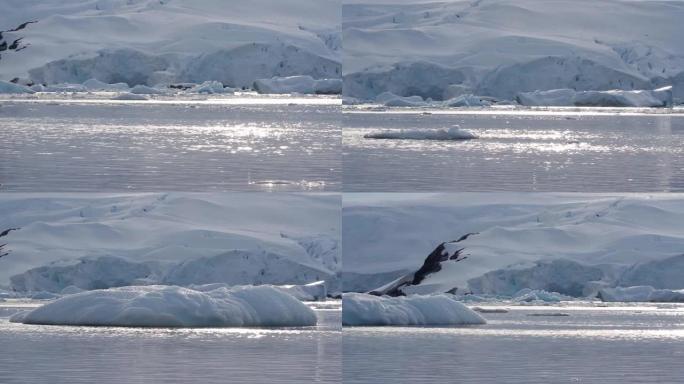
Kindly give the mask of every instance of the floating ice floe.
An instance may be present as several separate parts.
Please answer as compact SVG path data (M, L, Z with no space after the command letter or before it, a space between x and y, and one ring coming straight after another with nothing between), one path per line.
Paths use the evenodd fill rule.
M364 138L373 139L391 139L414 140L469 140L479 138L475 134L457 127L452 127L448 129L412 129L386 130L378 132L372 132L364 135Z
M684 302L684 290L656 289L651 286L634 286L628 287L605 288L599 291L598 297L605 302Z
M350 326L384 326L395 325L399 326L418 325L452 325L485 324L486 322L482 316L446 294L430 295L423 296L415 295L404 297L382 297L359 293L344 293L343 298L343 325Z
M205 292L174 286L136 286L84 292L63 297L33 310L18 313L11 317L9 321L27 324L100 326L153 327L228 327L287 326L312 326L316 324L316 316L313 310L294 297L273 287L261 286L256 287L250 286L230 288L221 288Z

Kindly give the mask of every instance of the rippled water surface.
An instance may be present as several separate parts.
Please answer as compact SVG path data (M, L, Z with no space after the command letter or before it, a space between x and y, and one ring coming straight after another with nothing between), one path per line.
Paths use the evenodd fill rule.
M9 323L6 316L17 310L6 303L0 303L0 380L3 384L36 383L64 384L69 383L281 383L340 383L341 373L340 302L333 302L316 311L319 319L317 327L271 329L208 328L204 329L183 329L42 326Z
M512 307L492 306L483 307L489 309L505 309L508 313L483 313L488 325L464 327L345 327L343 333L343 374L345 383L394 383L399 382L424 383L680 383L684 373L684 305L629 305L616 304L607 307L577 306Z
M404 192L427 191L579 191L593 192L684 191L684 117L681 113L651 114L637 112L553 111L515 111L497 114L495 110L480 114L408 111L367 112L353 110L343 113L343 175L345 191L396 191ZM456 124L480 137L475 140L454 141L390 140L366 139L365 134L382 130L448 128Z
M181 190L185 191L238 190L339 191L341 187L341 138L339 109L334 100L313 98L294 101L299 103L284 103L282 98L267 99L228 99L231 103L220 103L215 100L162 100L151 102L117 102L98 99L84 100L7 100L0 102L0 182L4 191L60 191Z

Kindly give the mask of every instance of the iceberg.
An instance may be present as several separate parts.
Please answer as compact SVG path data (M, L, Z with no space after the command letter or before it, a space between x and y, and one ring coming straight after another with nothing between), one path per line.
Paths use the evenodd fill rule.
M365 134L363 138L374 139L388 139L411 140L467 140L479 138L476 135L468 131L461 129L458 126L447 129L411 129L387 130Z
M89 291L66 296L32 310L18 313L11 317L9 321L27 324L136 327L253 327L312 326L316 324L316 316L313 310L292 296L272 287L260 286L256 287L250 286L230 288L221 288L207 292L203 292L175 286L131 286L110 289Z
M192 88L188 92L194 93L207 94L213 94L232 93L234 92L234 88L226 87L220 82L216 81L206 81Z
M598 298L605 302L684 302L684 290L655 289L651 286L633 286L629 287L606 288L599 291Z
M301 285L261 285L274 288L293 296L302 301L314 301L325 300L327 297L327 291L325 281L318 281L312 283ZM230 285L223 283L209 283L211 284L191 285L188 288L203 292L207 292L222 288L235 288L236 286L231 287Z
M596 91L577 91L570 89L556 89L543 91L525 92L518 93L516 97L517 103L527 106L585 106L608 107L665 107L672 106L672 86L651 90L620 90Z
M343 298L343 308L342 323L346 326L387 326L394 325L398 326L421 325L457 325L486 324L485 319L476 312L470 309L463 304L453 299L451 295L443 294L421 296L415 295L404 297L382 297L359 293L344 293Z

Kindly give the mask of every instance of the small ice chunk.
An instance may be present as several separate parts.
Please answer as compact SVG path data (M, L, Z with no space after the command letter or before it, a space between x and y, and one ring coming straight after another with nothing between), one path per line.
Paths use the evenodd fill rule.
M466 140L479 138L474 134L456 126L448 129L412 129L386 130L378 132L372 132L364 135L364 138L375 139L390 139L413 140Z

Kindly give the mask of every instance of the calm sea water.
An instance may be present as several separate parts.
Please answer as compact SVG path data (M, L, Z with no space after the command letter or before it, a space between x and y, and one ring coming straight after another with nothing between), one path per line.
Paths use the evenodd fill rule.
M509 313L483 313L489 324L480 326L460 327L345 327L343 333L343 374L345 383L550 383L681 383L684 376L684 305L638 305L612 304L606 307L578 306L510 307L482 306L489 309L506 309Z
M329 302L317 311L319 326L300 328L262 329L218 328L192 329L39 326L9 323L6 316L15 311L10 304L0 302L0 381L4 384L45 383L53 384L82 383L277 383L341 383L341 314L339 302Z
M170 190L185 191L240 190L339 191L341 187L341 133L339 125L339 107L334 99L291 99L292 103L284 103L282 99L250 99L229 99L222 103L215 100L167 100L151 102L120 102L101 100L4 100L0 105L0 189L12 191L77 191Z
M619 112L583 110L529 111L484 111L487 113L433 111L426 115L419 111L401 111L367 112L351 109L343 113L343 175L345 192L374 191L414 192L419 191L565 191L595 192L684 191L684 117L681 113L665 114L647 114L636 110ZM448 128L457 125L478 135L480 139L463 141L432 141L364 139L364 134L382 130Z

